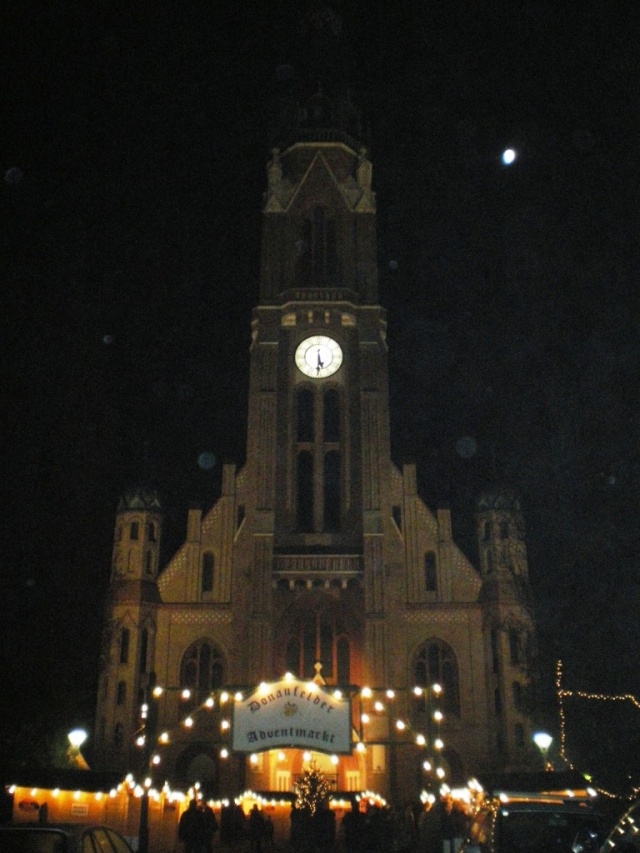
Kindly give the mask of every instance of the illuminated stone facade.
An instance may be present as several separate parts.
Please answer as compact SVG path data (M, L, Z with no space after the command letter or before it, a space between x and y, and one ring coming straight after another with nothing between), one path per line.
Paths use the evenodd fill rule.
M485 494L478 505L479 566L473 566L452 539L450 511L429 509L418 494L415 466L395 467L390 454L388 363L385 310L379 305L376 259L376 199L371 187L372 163L325 103L310 106L309 117L269 159L264 199L260 293L252 316L246 465L224 467L220 499L208 511L189 510L185 542L164 567L157 562L162 517L155 493L140 490L123 497L117 513L112 580L96 721L99 762L104 768L139 771L153 753L134 747L141 705L154 682L164 690L151 709L157 716L157 734L168 734L157 776L181 787L198 779L216 796L243 790L289 790L304 761L298 749L247 757L219 754L228 744L229 706L220 690L244 691L289 672L310 678L319 659L326 684L339 686L353 696L354 734L366 747L333 763L329 757L317 756L338 790L375 790L386 796L411 796L435 783L434 769L441 767L448 782L462 781L469 773L526 767L532 760L527 702L534 633L523 527L518 501L510 494ZM429 689L434 682L443 687L441 696L414 696L414 685ZM436 706L445 714L441 725L431 719ZM320 336L330 341L301 347L304 341ZM420 732L427 738L426 751L414 744ZM357 693L365 685L375 690L371 699ZM211 695L213 708L198 708ZM445 746L433 747L438 734Z

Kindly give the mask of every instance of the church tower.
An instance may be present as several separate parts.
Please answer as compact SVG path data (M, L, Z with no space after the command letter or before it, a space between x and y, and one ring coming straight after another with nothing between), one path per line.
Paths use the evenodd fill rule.
M158 572L159 507L150 495L127 496L119 508L113 566L112 597L98 711L98 736L106 766L133 766L130 736L138 723L137 708L151 682L163 687L155 711L163 735L162 778L183 788L196 781L215 796L232 796L240 790L290 791L306 760L299 748L258 751L251 758L229 751L229 703L261 684L277 681L287 673L347 694L353 703L353 752L332 757L320 750L314 758L339 791L375 790L386 797L409 798L444 781L462 783L468 773L524 767L538 756L529 744L531 724L524 711L529 672L523 662L534 625L528 601L528 576L519 507L515 499L486 496L480 507L480 568L476 568L454 542L449 509L429 509L418 494L415 465L398 468L391 459L386 314L379 302L376 257L376 205L369 154L360 142L357 116L348 100L332 100L320 91L302 106L285 110L268 163L264 198L259 296L251 318L246 463L242 469L224 465L220 496L209 510L190 509L183 544ZM130 657L122 656L124 632L129 631Z

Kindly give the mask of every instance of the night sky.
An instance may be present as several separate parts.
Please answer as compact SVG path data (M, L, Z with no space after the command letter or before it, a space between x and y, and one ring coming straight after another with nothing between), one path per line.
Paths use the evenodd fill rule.
M43 4L9 1L1 14L7 64L0 153L2 225L3 453L0 597L0 751L27 761L78 723L92 726L102 603L107 586L115 506L125 488L141 481L159 488L165 508L165 560L182 539L188 505L210 506L217 496L221 461L244 462L250 312L258 293L260 212L275 100L285 92L314 93L320 73L334 86L349 86L373 162L378 208L381 300L389 312L393 458L418 463L420 490L429 506L451 505L457 541L474 558L473 504L483 487L506 483L523 497L531 576L538 607L543 694L553 696L554 660L563 659L566 688L638 695L637 649L640 645L640 577L638 532L640 195L638 141L640 11L637 2L475 2L336 2L330 15L313 3L118 3L89 0ZM575 702L574 748L582 768L602 773L609 753L619 778L629 772L640 782L640 714L606 704L607 719ZM514 165L504 167L499 156L509 145L519 153ZM551 705L543 722L556 724Z

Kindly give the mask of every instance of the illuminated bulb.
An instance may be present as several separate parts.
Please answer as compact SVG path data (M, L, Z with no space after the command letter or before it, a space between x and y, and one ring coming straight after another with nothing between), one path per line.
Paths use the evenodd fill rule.
M191 691L187 688L186 688L182 690L181 694L181 698L185 700L188 700L191 696Z
M416 743L420 746L424 746L426 743L426 739L424 735L420 734L419 733L416 737Z
M365 724L369 723L370 719L369 715L367 713L363 713L361 716L361 721L364 725Z
M442 692L442 688L440 684L436 683L432 684L432 689L435 694L438 695Z
M432 767L431 763L427 760L423 762L423 769L428 772L431 771Z
M342 697L342 691L338 689L336 689L333 694L335 699L341 699Z
M205 702L206 707L211 708L214 706L214 701L213 697L209 696Z
M253 764L257 764L258 762L258 758L257 754L251 754L250 758L250 762Z
M318 688L318 686L314 683L316 682L308 682L306 686L307 690L311 693L316 692Z
M439 750L443 749L444 745L442 739L438 738L434 740L434 747Z
M155 686L153 690L153 695L155 698L159 698L163 693L163 688L160 686Z
M225 759L228 757L229 753L227 749L225 748L223 748L220 752L220 757L224 759Z
M229 694L225 691L223 691L220 696L220 702L222 703L226 703L229 699Z
M280 762L285 760L285 756L284 752L280 751L278 754L277 758Z
M445 772L443 768L440 767L436 769L436 774L440 779L444 778L445 774Z
M228 730L230 726L229 720L223 719L225 720L222 720L220 725L222 730Z
M141 735L136 740L136 745L140 747L144 746L145 742L145 737Z
M390 699L396 698L395 697L395 693L392 689L388 689L386 692L386 696Z
M306 761L310 761L311 759L311 754L309 751L305 751L303 754L303 760Z
M396 728L401 731L405 729L405 723L401 720L397 720L396 723Z
M332 755L330 758L330 760L333 765L337 765L339 763L339 759L337 755Z
M358 742L356 746L356 750L361 753L365 753L366 748L363 742Z
M269 685L265 682L261 682L258 687L258 691L261 693L267 693L269 689Z
M380 701L376 701L374 705L374 709L378 712L380 712L384 711L384 706Z
M194 722L192 718L191 717L187 717L184 721L184 725L187 729L188 728L192 727Z
M159 740L161 743L165 744L169 742L169 733L165 731L160 735Z
M290 672L286 672L284 676L284 680L288 681L292 681L294 678L293 674Z
M419 697L420 696L422 695L423 691L421 687L417 686L416 685L413 689L414 694Z
M438 722L440 722L443 720L444 716L441 711L437 710L436 710L433 715L434 719Z
M158 765L161 763L161 759L159 755L155 754L152 759L152 763L157 766Z
M372 694L371 688L367 687L363 687L361 691L361 696L364 698L370 698Z
M57 797L59 795L60 791L60 789L59 788L55 788L52 793L54 797Z

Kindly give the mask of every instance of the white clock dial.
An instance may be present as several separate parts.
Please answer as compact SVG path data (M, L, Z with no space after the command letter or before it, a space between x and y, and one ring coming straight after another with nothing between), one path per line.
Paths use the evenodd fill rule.
M343 358L342 349L336 341L326 336L317 335L308 338L301 342L296 350L295 361L298 368L304 374L313 378L324 378L332 375L340 368Z

